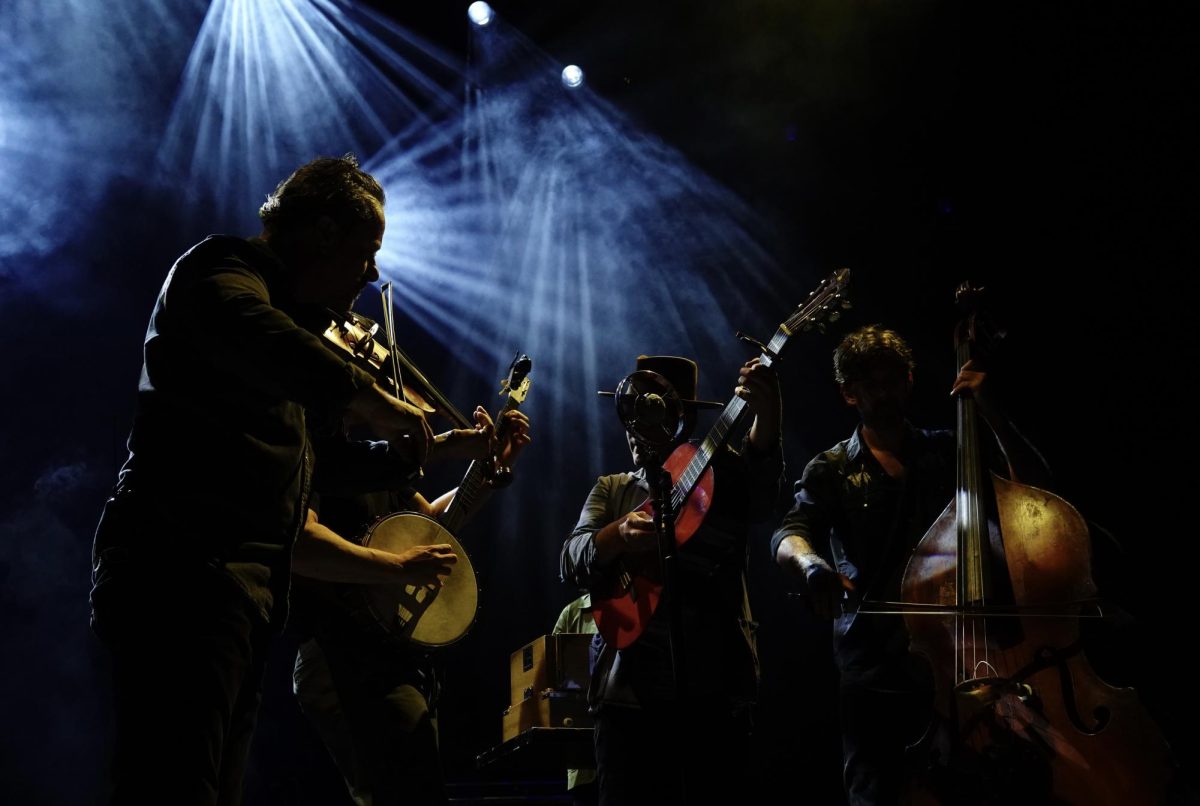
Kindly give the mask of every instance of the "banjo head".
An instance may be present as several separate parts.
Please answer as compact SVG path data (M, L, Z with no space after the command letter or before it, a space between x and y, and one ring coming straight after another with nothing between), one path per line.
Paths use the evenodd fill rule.
M442 588L431 589L409 585L379 585L363 586L368 608L381 627L392 636L426 647L438 647L452 644L465 636L475 621L478 604L478 586L475 572L466 552L454 537L433 519L416 513L396 513L380 519L369 529L361 543L367 547L393 553L400 553L416 546L446 543L451 546L458 559Z

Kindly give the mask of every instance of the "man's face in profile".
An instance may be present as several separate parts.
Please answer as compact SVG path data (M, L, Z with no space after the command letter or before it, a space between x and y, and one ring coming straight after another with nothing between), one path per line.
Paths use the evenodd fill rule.
M328 306L339 312L350 310L366 284L380 278L375 262L376 253L381 249L385 226L385 219L382 209L376 206L376 216L370 221L355 220L344 227L333 241L322 269L322 290Z

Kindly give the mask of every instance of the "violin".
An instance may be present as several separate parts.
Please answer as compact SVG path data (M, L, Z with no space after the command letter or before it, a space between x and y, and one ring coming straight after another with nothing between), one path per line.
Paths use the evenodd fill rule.
M328 323L321 334L327 346L369 373L390 394L420 409L428 415L438 415L447 419L458 429L473 430L476 423L465 415L420 371L412 360L389 338L387 345L379 338L380 324L354 311L342 315L328 311ZM487 486L498 489L511 483L511 470L500 461L498 450L493 449L484 464ZM385 295L391 284L385 284Z
M329 323L322 334L327 344L373 376L386 391L429 414L437 414L449 420L458 428L471 429L475 425L432 385L407 356L396 345L386 345L378 336L380 324L353 311L340 316L330 311Z

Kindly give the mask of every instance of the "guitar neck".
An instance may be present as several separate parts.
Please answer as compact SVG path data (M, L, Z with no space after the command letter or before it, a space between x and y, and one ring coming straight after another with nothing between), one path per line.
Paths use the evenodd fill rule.
M735 395L724 407L721 414L700 445L692 459L681 474L672 490L672 508L678 512L717 454L735 438L740 438L750 419L750 410L745 400ZM791 334L782 326L768 345L769 354L764 352L759 357L760 363L770 367L773 363L773 356L778 356Z
M450 503L439 519L444 528L452 534L457 534L459 530L476 512L491 491L488 485L486 462L479 460L472 460ZM503 413L520 406L511 396L496 418L501 423Z

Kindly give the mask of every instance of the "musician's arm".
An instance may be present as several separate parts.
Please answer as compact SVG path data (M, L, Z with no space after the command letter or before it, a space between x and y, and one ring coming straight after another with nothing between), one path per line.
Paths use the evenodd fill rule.
M310 509L307 513L306 522L295 544L292 561L292 572L298 575L326 581L359 584L404 584L440 586L442 578L449 574L452 564L458 560L448 544L415 547L398 554L372 549L344 539L319 522L316 513Z
M429 461L452 459L480 459L488 457L496 429L491 418L482 406L477 406L473 414L475 425L472 429L455 429L436 435ZM514 408L501 414L503 426L496 445L502 463L511 468L520 452L531 442L529 421L528 416Z
M502 416L506 426L500 434L499 457L500 463L511 469L520 453L531 441L529 418L523 413L515 409L504 412ZM444 493L431 503L418 493L414 495L414 510L431 517L435 517L445 511L458 491L457 487ZM490 436L493 422L482 407L477 407L475 413L477 427L475 431L457 430L447 433L460 435L451 439L461 441L471 440L478 442L476 435L482 433ZM485 486L475 492L474 507L480 507L489 499L493 492L491 487ZM479 458L472 456L467 456L463 458ZM470 450L478 450L477 446Z
M974 397L980 412L991 429L1007 464L1009 479L1045 489L1051 489L1052 475L1047 462L1042 455L1017 429L1003 408L992 385L988 380L988 374L979 362L972 360L964 364L952 387L951 394Z
M477 429L455 429L435 435L428 462L456 460L470 460L486 458L490 436Z
M388 442L369 440L348 440L336 435L327 437L314 435L312 439L316 461L314 487L326 495L345 497L369 493L398 490L411 485L419 468L410 458Z
M431 517L436 517L445 511L458 489L454 488L438 497L432 503L419 493L414 493L409 503L409 510Z
M160 334L189 342L196 350L249 387L312 407L338 410L374 384L371 375L335 355L316 337L272 304L269 292L259 274L232 258L227 265L212 267L182 261L177 267L164 306L152 325Z
M762 364L755 358L745 364L740 372L738 385L734 393L745 400L754 417L749 433L748 444L761 454L769 455L781 450L782 398L777 376L773 368Z
M600 477L589 494L575 527L564 543L560 552L560 577L564 581L582 588L589 588L602 577L613 560L627 549L628 542L621 532L622 525L645 513L632 513L617 515L613 507L615 485L623 483L629 485L635 484L627 473ZM626 526L626 534L630 532L632 526ZM633 492L626 487L625 493Z
M785 480L781 426L782 400L776 374L773 369L762 364L755 358L742 366L735 394L745 400L754 417L750 430L740 446L741 471L746 483L746 513L752 522L764 521L773 516Z
M831 483L836 473L827 453L814 458L806 468L800 480L796 483L794 503L773 535L771 542L772 555L784 570L805 581L813 609L822 617L832 618L839 613L844 590L853 590L853 583L837 571L815 546L818 542L827 547L832 524L831 510L836 504L831 492Z

